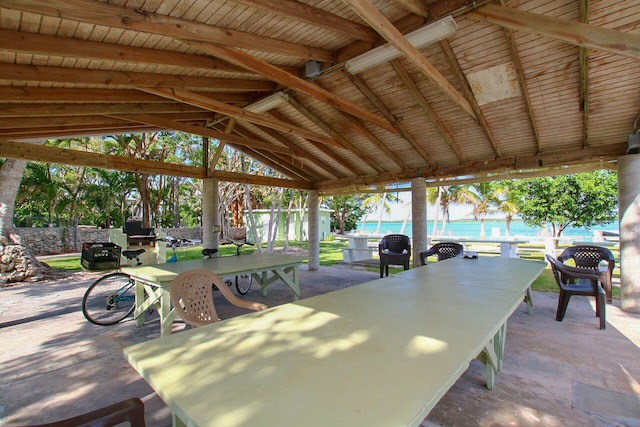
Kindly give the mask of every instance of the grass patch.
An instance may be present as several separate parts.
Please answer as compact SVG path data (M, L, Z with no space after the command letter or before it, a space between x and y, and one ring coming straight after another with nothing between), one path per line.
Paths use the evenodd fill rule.
M349 247L347 240L327 240L320 242L320 265L325 266L331 266L343 261L343 255L342 250ZM556 284L549 266L547 267L536 280L532 283L532 290L546 292L558 292L558 288ZM70 256L47 259L46 262L52 268L68 270L74 271L81 270L80 256ZM202 246L189 246L176 248L176 253L179 261L202 259ZM234 256L237 248L233 245L221 245L219 249L221 256ZM289 242L290 248L308 251L308 242ZM540 252L536 251L532 251L531 256L526 259L544 260L544 255ZM247 246L243 246L241 250L241 254L249 254L257 251L255 247ZM614 286L613 291L613 299L620 299L620 289ZM395 274L404 270L401 268L390 267L390 274ZM281 241L276 243L276 249L282 249L285 243ZM172 253L171 249L167 249L167 258L171 257ZM378 272L378 268L369 268L368 270L374 272ZM614 277L618 276L615 270Z
M324 266L330 266L342 261L342 249L348 247L347 241L324 241L320 242L320 264ZM45 260L46 264L52 268L73 271L78 271L82 269L80 255L71 255L67 257L58 257ZM180 247L176 248L176 254L178 258L178 262L183 261L202 259L202 245L194 246ZM236 247L233 245L220 245L219 250L221 256L236 256ZM290 242L288 246L308 251L308 242ZM243 246L241 249L241 254L249 254L257 251L256 246ZM285 243L281 241L276 243L275 248L281 250ZM167 259L171 257L174 252L168 247L166 255Z

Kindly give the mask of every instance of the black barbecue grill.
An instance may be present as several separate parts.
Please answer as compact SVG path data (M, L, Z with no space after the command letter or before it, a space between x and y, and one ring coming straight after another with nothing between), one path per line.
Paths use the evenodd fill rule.
M142 221L127 221L123 228L123 232L127 235L128 245L152 245L156 238L153 228L146 228L142 227Z

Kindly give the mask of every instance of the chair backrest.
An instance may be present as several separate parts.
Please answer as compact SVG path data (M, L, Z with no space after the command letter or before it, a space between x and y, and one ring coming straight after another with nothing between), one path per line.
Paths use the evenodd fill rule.
M425 251L420 252L420 260L422 265L426 265L428 256L437 255L437 260L440 261L451 258L461 255L464 251L463 245L453 242L442 242L433 245L432 247Z
M122 425L128 421L131 427L145 427L144 408L144 404L138 397L125 400L106 407L82 415L32 427L110 427Z
M591 270L583 268L575 267L566 265L562 261L547 254L546 257L551 266L552 272L559 288L562 288L573 281L573 279L587 279L592 283L594 295L597 295L600 279L597 273L595 273Z
M184 272L175 277L170 286L170 293L171 301L177 313L185 322L193 327L196 327L215 322L219 319L216 312L213 300L213 286L216 282L224 284L218 275L208 270L193 270Z
M406 250L409 254L411 248L410 241L409 237L405 235L399 234L389 234L382 238L379 244L379 252L387 250L391 253L402 253Z
M591 245L577 245L566 248L557 258L563 263L569 259L573 259L577 268L592 269L597 269L602 261L606 261L608 264L608 269L611 273L615 265L615 259L611 251L604 247Z
M456 257L460 255L464 252L464 248L461 244L453 242L442 242L436 244L432 246L433 254L437 255L438 261Z

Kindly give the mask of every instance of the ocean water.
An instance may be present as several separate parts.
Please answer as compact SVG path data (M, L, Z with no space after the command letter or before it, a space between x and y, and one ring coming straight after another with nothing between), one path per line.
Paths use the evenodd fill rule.
M481 227L479 221L470 221L466 220L448 222L443 235L470 238L479 238ZM562 238L569 240L591 240L594 236L593 230L618 232L618 223L614 222L606 225L590 227L590 229L569 227L563 231ZM513 237L522 236L529 238L540 237L551 234L550 226L546 233L542 228L536 227L531 227L520 221L513 221L510 225L510 231L509 236ZM380 235L396 233L405 234L411 236L412 232L412 226L411 221L407 221L403 231L403 221L393 222L388 222L382 221L380 228ZM499 237L503 237L507 236L506 229L506 222L499 220L487 220L485 223L485 238ZM358 228L353 232L359 232L376 233L378 226L378 221L367 221L363 227L362 223L358 223ZM427 228L427 232L429 236L433 236L433 221L428 221ZM438 222L438 232L442 227L442 223Z

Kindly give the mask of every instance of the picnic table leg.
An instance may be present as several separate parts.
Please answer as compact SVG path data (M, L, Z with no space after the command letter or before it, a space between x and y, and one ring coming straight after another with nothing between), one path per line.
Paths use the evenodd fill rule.
M507 323L505 322L501 327L494 341L494 346L496 353L497 358L497 362L496 367L499 372L502 368L502 364L504 356L505 351L506 333Z
M171 309L171 304L170 291L163 288L159 291L161 292L161 296L159 297L160 303L159 311L161 328L161 337L171 334L171 329L173 321L175 316L175 311L172 316Z
M499 329L495 336L488 342L483 351L478 358L480 360L486 365L487 384L486 385L487 389L493 389L495 378L495 373L502 369L502 362L504 354L506 334L506 321Z
M145 295L144 284L136 279L135 284L135 304L134 317L136 322L136 326L140 327L144 324L145 318L145 310L147 309L142 308L144 304L145 300Z
M186 424L174 413L172 413L172 426L175 427L186 427Z
M135 302L134 317L136 321L136 326L139 327L145 323L145 312L149 309L153 307L159 308L162 300L162 294L157 288L142 281L136 281L135 290Z
M299 268L297 265L288 267L272 269L273 275L267 279L267 272L263 272L261 278L257 278L262 288L262 292L263 296L267 296L268 286L279 279L283 281L294 293L294 300L299 300L300 296L299 281ZM291 278L289 277L289 273L292 273Z

